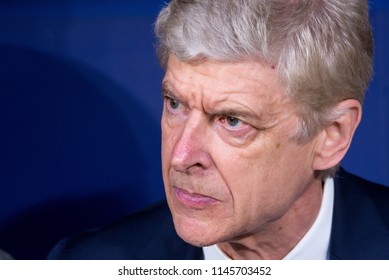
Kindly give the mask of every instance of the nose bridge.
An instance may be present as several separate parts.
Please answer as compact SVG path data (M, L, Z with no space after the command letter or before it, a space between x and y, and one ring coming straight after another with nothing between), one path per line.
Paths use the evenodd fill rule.
M172 166L177 170L183 172L194 166L200 166L206 168L209 164L209 158L207 150L206 140L207 124L204 120L204 116L199 112L192 112L186 121L180 135L176 141L173 151L172 158Z

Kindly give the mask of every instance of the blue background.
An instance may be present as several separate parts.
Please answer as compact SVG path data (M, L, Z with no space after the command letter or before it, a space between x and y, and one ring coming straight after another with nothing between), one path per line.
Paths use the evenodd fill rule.
M2 0L0 6L0 246L18 259L43 259L49 250L60 238L107 223L164 197L160 168L160 131L159 122L162 106L160 83L163 75L154 52L153 23L164 1L120 0L111 1L31 0ZM375 39L375 74L366 97L363 120L356 134L350 150L342 164L346 169L370 180L389 185L389 83L386 76L389 71L388 39L389 29L389 2L371 1L371 18Z

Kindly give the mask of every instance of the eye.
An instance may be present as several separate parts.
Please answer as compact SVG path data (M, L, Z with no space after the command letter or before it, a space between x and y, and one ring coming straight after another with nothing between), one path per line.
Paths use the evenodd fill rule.
M170 108L172 108L174 110L178 109L180 104L179 103L177 100L170 98L169 99L169 104Z
M237 139L240 138L246 138L253 134L256 130L249 124L236 117L227 115L228 116L222 116L218 118L219 127L223 129L219 131L223 134L221 135L232 137Z
M242 121L237 118L229 116L227 116L226 119L227 124L231 127L237 127L241 122Z
M181 102L176 99L169 96L165 96L165 105L168 112L169 113L175 115L179 115L186 114L186 108Z
M242 121L238 118L231 116L224 116L220 118L220 121L224 127L228 130L234 131L239 130L244 126L248 126L247 124Z

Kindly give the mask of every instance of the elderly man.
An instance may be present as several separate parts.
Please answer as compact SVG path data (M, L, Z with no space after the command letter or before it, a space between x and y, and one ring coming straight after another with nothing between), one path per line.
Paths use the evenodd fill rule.
M156 24L156 33L159 40L158 51L165 74L162 84L164 107L161 123L162 129L162 169L167 201L108 226L75 238L62 241L51 253L50 258L104 259L389 259L389 189L363 180L337 167L349 148L353 135L361 119L361 106L371 74L372 54L372 37L369 23L367 2L363 0L238 0L174 0L161 11Z

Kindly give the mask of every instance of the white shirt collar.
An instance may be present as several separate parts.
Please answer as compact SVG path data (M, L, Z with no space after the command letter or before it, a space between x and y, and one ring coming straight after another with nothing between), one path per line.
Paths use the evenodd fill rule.
M334 195L334 181L331 177L325 180L323 194L322 203L317 217L313 225L300 241L283 259L286 260L323 260L328 259L328 252L330 240ZM216 244L208 247L203 247L203 251L205 260L229 260L228 256L224 254Z

